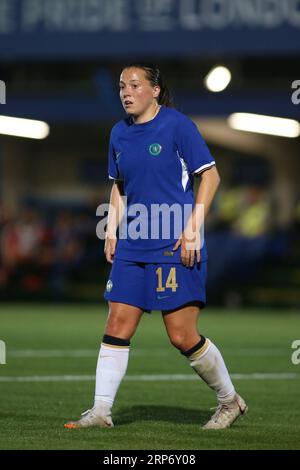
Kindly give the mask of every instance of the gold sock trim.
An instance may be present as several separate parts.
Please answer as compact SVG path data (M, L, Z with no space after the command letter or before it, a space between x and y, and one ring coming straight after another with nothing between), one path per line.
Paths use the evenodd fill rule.
M102 342L101 345L103 345L109 348L122 349L126 349L130 347L128 346L123 346L113 345L105 343Z
M206 351L210 344L210 342L207 338L203 346L192 354L193 355L189 356L189 360L193 361L197 359Z

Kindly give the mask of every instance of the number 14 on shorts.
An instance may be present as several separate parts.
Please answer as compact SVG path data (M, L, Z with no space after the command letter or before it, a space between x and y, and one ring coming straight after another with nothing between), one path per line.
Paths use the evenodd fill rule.
M163 282L162 267L158 267L156 271L157 279L157 285L156 292L165 292L166 288L172 289L172 292L176 292L178 285L176 281L176 267L171 267L166 280L165 285L163 285Z

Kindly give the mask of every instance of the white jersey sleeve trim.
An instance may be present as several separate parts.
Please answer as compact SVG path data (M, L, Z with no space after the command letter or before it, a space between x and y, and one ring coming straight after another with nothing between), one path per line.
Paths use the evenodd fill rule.
M183 158L179 156L181 155L179 153L177 150L177 154L181 164L182 170L182 178L181 180L182 186L185 192L189 179L189 178L187 166Z
M213 161L207 164L205 164L200 167L193 172L193 175L195 175L200 173L206 169L211 167L215 165L216 164L215 161Z
M117 178L113 177L110 175L108 175L109 179L115 181L124 181L120 178Z

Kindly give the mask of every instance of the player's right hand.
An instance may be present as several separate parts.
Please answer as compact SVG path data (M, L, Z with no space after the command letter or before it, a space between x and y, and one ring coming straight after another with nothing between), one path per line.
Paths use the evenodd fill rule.
M117 239L115 238L106 238L105 242L104 251L106 258L107 261L112 264L113 262L116 247Z

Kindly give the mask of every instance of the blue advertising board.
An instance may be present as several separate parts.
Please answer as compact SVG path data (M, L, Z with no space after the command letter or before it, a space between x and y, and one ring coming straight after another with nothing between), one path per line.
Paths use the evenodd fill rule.
M113 58L122 56L149 57L176 57L218 54L296 54L300 52L300 0L294 0L0 0L0 59L7 61L30 59L54 59Z

